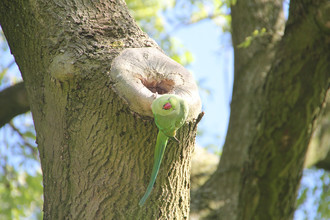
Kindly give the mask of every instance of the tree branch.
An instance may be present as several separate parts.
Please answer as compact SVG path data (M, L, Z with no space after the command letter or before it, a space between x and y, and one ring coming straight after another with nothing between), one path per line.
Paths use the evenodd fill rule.
M18 134L24 143L24 146L29 149L30 149L32 156L33 154L34 159L37 159L38 157L38 153L37 148L33 146L26 140L26 136L11 122L9 122L10 127Z
M13 118L18 115L27 112L30 108L26 90L23 81L12 86L7 88L0 92L0 127L1 127L7 123Z

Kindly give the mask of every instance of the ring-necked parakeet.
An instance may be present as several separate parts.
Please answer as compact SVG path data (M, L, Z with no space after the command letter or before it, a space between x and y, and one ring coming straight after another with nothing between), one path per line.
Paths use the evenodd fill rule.
M159 130L156 143L154 158L154 163L150 180L149 184L145 193L139 203L142 207L151 192L157 176L164 153L167 144L168 138L174 139L177 141L175 137L177 130L183 125L187 118L189 109L188 110L188 105L185 100L176 95L172 94L167 94L161 96L153 101L151 106L154 116L155 122Z

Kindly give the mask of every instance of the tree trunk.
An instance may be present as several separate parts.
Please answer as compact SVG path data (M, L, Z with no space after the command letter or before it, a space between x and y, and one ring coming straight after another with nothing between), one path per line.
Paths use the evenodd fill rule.
M330 6L327 1L306 1L302 2L290 1L290 15L283 35L284 20L282 10L282 1L248 0L250 1L239 1L231 7L232 15L232 36L235 54L235 73L234 86L229 127L221 159L217 170L209 180L196 192L192 196L192 218L205 219L289 219L293 216L297 191L302 172L306 150L313 130L313 124L325 102L325 95L329 89L330 76L329 19L328 13ZM248 36L252 37L252 43L246 48L240 46ZM267 31L263 34L252 35L255 29L261 33L262 27Z
M189 214L190 158L193 151L197 120L192 120L181 128L177 135L181 143L169 142L153 192L144 207L139 207L138 202L144 193L151 173L157 129L151 117L133 113L130 106L113 89L114 84L109 76L113 60L126 48L158 47L154 41L141 31L128 12L124 1L65 1L59 0L27 1L5 0L0 3L0 22L12 52L21 71L28 94L37 135L37 141L43 174L44 192L44 219L187 219Z

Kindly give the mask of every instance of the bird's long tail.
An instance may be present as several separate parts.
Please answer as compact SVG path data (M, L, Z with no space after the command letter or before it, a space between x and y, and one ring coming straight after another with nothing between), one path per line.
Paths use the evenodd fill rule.
M139 203L140 206L143 206L145 202L149 196L151 192L155 182L160 166L166 147L168 140L168 138L163 132L159 131L158 133L155 150L154 159L154 163L150 180L146 191Z

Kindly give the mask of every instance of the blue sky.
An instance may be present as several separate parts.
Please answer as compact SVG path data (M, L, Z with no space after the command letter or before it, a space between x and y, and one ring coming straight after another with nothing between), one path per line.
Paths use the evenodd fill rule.
M231 95L233 80L233 52L230 41L230 35L221 33L221 27L217 26L212 20L206 20L196 24L190 25L173 32L172 35L178 39L194 56L194 60L188 68L194 75L196 80L199 82L202 88L200 92L203 104L203 108L205 115L198 127L203 131L203 134L197 138L197 142L202 146L206 146L210 144L214 144L219 148L223 145L226 134L229 119ZM203 88L210 90L210 95L203 91Z

